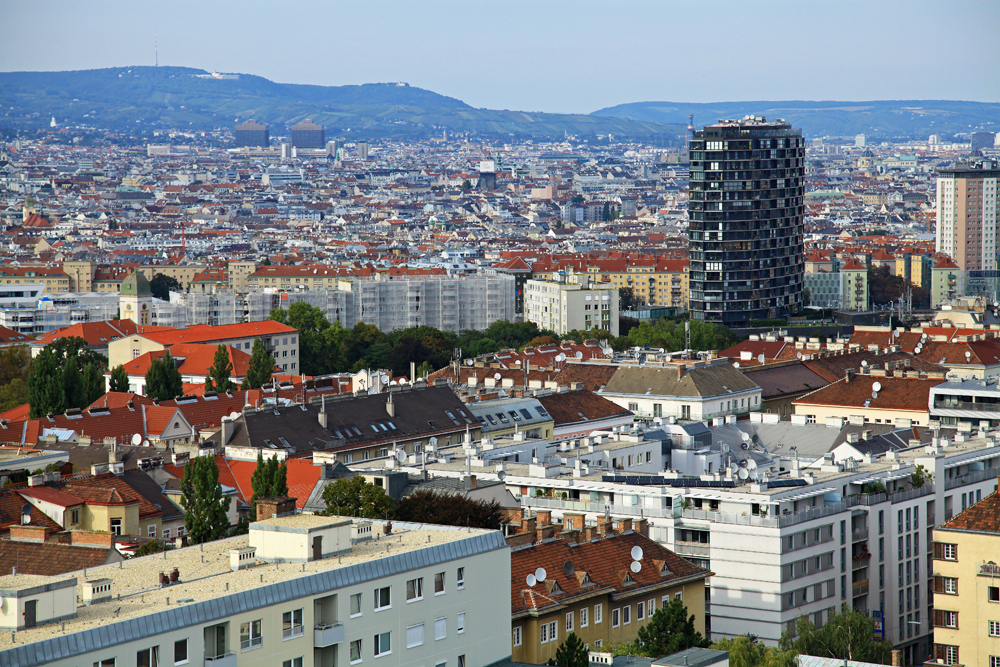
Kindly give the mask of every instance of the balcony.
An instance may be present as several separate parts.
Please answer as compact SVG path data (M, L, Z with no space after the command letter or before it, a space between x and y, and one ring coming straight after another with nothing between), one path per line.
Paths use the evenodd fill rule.
M1000 577L1000 566L991 561L991 562L979 564L978 576Z
M339 622L324 624L317 624L314 629L314 648L324 648L344 642L345 632L343 623Z
M237 657L236 653L231 651L217 656L210 656L206 655L204 661L204 667L237 667Z
M868 532L867 528L861 528L855 529L852 533L852 542L857 542L864 541L868 539Z
M958 487L989 479L996 479L1000 473L1000 468L992 467L977 471L973 471L965 474L945 479L945 489L947 490Z
M858 596L867 595L869 591L869 579L864 579L852 583L852 595L856 597Z
M686 556L709 557L709 545L703 543L693 542L675 541L673 551L679 555Z

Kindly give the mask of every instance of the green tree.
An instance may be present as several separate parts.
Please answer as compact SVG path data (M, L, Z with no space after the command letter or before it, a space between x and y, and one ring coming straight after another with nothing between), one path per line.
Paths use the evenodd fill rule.
M142 544L138 549L136 549L131 558L135 558L158 553L165 551L165 547L156 539L150 539Z
M712 644L711 648L729 652L729 667L797 667L797 654L790 650L784 651L774 647L767 647L755 637L748 635L743 635L733 638L727 638Z
M219 470L214 456L201 456L190 460L185 466L184 473L181 483L185 512L185 529L194 543L201 543L222 538L226 535L229 528L228 512L232 498L224 496L219 481Z
M276 456L272 456L265 462L261 452L259 452L256 466L251 478L251 484L253 492L251 503L254 518L256 515L257 500L261 498L282 497L287 496L289 492L287 484L287 465L284 460L279 463Z
M647 623L639 628L637 640L644 655L657 658L693 647L708 647L710 643L694 628L694 615L688 616L686 607L681 600L675 598L666 605L656 610Z
M603 205L602 216L602 221L606 222L611 220L611 214L610 203L606 200Z
M129 385L129 377L122 364L112 369L110 380L110 391L115 392L128 392L130 388Z
M473 187L470 181L466 179L466 181L465 179L460 187L464 190L469 190Z
M152 359L150 366L145 376L146 386L146 396L159 400L172 400L183 393L183 380L168 350L164 357Z
M242 384L242 389L258 389L264 385L271 382L274 365L273 358L264 345L261 338L257 338L254 343L246 375Z
M323 499L326 503L328 515L336 515L378 519L382 519L392 515L396 504L394 499L386 494L382 488L368 482L361 476L357 476L349 478L342 478L331 484L327 484L323 492Z
M158 272L149 282L151 292L154 297L165 301L169 301L169 295L170 291L181 292L183 291L181 284L176 278Z
M206 378L205 385L205 391L215 391L221 393L236 389L236 385L230 379L233 369L233 365L230 357L228 345L220 344L217 348L214 356L213 363L209 370L209 374Z
M621 287L619 290L619 311L629 311L639 304L632 287Z
M108 358L89 349L86 339L78 337L63 337L45 346L51 349L56 358L58 365L62 366L68 358L73 357L77 359L78 369L89 363L94 363L102 372L107 369Z
M313 375L325 374L331 370L326 367L327 352L326 347L326 340L323 333L331 326L323 311L304 302L295 302L287 309L273 309L270 313L270 319L285 324L294 328L298 331L299 343L299 369L302 374Z
M890 664L892 645L890 641L876 641L874 637L874 620L865 614L851 609L845 603L839 613L832 615L822 627L817 629L807 615L800 616L796 621L794 633L789 630L782 634L779 645L782 650L792 650L799 654L882 664Z
M496 500L490 501L469 498L463 495L447 493L439 493L429 489L419 489L400 500L395 510L395 518L409 522L491 529L500 529L502 521L501 506Z
M105 394L105 380L103 372L96 367L94 363L87 363L82 370L82 382L85 394L85 404L77 407L85 407L90 405L96 401Z
M50 413L62 413L65 409L65 397L63 385L63 372L57 359L50 347L46 346L36 357L27 379L28 389L28 401L30 405L30 414L32 418L42 417Z
M29 402L29 391L27 381L18 377L0 385L0 412L5 412Z
M557 648L555 658L548 661L547 664L562 667L588 667L589 663L588 651L581 639L572 631L561 644Z

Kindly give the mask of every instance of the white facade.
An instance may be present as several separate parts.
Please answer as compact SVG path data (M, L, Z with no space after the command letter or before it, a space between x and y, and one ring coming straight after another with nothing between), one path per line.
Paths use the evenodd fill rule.
M587 277L578 274L567 279L580 282L565 282L534 280L526 280L524 302L525 320L534 323L542 329L549 329L561 335L573 330L605 329L615 337L619 336L619 294L616 286L595 283Z

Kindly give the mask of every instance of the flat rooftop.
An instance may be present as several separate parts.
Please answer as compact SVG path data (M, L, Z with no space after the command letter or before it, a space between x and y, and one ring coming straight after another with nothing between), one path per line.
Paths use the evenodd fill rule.
M116 622L169 610L187 604L220 598L255 588L367 562L389 555L416 551L492 532L488 530L441 527L400 528L393 523L393 533L387 537L374 530L378 538L353 544L351 553L304 563L265 563L235 572L230 569L230 550L249 546L249 537L245 535L128 560L119 563L54 576L8 575L0 577L0 591L62 581L76 577L78 588L85 582L103 578L112 579L112 600L88 606L78 606L76 618L65 620L65 630L60 622L50 623L15 633L16 642L12 642L12 632L0 633L0 651L60 636L109 625ZM339 518L295 515L272 521L297 523L320 520L326 525ZM159 588L159 572L169 573L178 568L180 582Z

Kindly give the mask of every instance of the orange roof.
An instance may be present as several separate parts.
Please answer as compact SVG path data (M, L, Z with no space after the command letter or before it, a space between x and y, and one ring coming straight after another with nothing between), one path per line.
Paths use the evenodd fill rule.
M145 337L166 346L170 346L182 343L199 343L260 336L297 333L297 329L272 320L215 326L207 325L194 325L186 328L176 329L160 332L142 333Z
M303 508L320 477L321 467L313 465L311 459L291 458L286 460L287 474L287 482L289 489L289 496L296 498L296 507ZM245 503L249 503L253 495L251 479L257 465L256 461L230 460L218 454L216 461L220 472L219 483L236 489L239 497ZM185 467L168 464L163 468L178 478L183 478Z
M180 362L177 370L184 376L208 376L214 361L214 357L218 346L209 344L177 344L171 346L169 350L172 357ZM153 359L157 359L166 356L166 350L147 352L123 365L127 374L131 376L143 376L148 371ZM226 347L233 369L230 375L233 380L245 377L249 365L250 355L227 345Z

